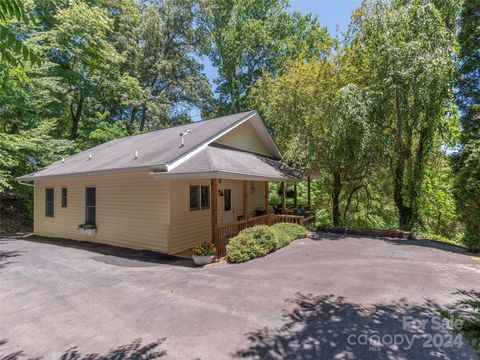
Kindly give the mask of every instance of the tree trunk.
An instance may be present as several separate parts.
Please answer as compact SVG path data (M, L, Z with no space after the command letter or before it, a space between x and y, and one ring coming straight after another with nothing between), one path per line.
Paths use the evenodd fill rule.
M407 151L404 144L402 136L402 131L404 126L401 112L400 99L399 93L396 96L396 140L396 154L397 158L395 162L394 171L394 199L399 215L399 227L403 230L411 230L413 226L412 208L405 204L404 191L403 192L404 182L404 173L407 156Z
M132 109L132 113L130 115L130 128L133 128L133 124L135 123L135 118L137 115L137 109L138 111L137 107L135 107Z
M140 132L143 132L144 130L146 120L146 116L147 106L145 102L142 107L142 115L140 125Z
M363 185L359 185L361 186L354 187L351 191L347 200L347 202L344 210L343 219L343 224L346 224L346 218L353 196L357 191L363 187L365 186ZM365 187L366 189L366 186Z
M73 101L72 99L71 106L72 126L71 130L71 134L70 138L75 141L77 139L78 133L78 127L82 112L83 111L84 99L83 95L80 95L80 97L79 101L77 105L77 108L75 112L73 110Z
M334 174L334 177L332 187L332 206L333 224L335 227L340 226L341 222L340 215L340 207L339 203L340 201L341 185L342 187L340 174L337 170Z

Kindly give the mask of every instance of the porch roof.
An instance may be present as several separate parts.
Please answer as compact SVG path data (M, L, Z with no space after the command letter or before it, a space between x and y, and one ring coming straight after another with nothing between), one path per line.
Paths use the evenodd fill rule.
M156 178L160 180L165 179L179 179L218 178L248 180L271 181L290 181L300 180L293 170L289 168L279 160L272 159L267 157L252 153L216 144L211 144L203 150L168 172L160 171L150 173Z

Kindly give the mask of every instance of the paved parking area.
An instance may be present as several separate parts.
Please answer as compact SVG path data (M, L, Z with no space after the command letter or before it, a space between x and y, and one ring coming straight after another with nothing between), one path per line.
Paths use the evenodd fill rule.
M309 238L298 240L267 257L236 265L221 263L201 268L193 268L190 261L164 256L154 256L71 241L39 238L0 237L0 359L151 359L226 359L230 358L287 359L475 359L475 352L467 346L449 343L450 334L432 325L439 307L451 305L457 297L454 293L457 289L480 289L480 259L453 247L426 241L379 239L318 234ZM412 319L423 320L426 328L412 326Z

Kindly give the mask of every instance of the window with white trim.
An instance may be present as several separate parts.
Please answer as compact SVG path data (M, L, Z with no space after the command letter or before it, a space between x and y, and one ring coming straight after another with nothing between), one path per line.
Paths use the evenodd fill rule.
M65 187L64 186L61 190L61 207L63 208L67 208L67 188Z
M85 190L85 224L92 225L96 225L96 188L94 187L86 187Z
M191 185L189 194L190 202L190 209L191 211L203 209L210 209L210 186L204 185L205 186L197 185Z
M45 191L45 216L48 217L54 217L54 189L52 188L46 188Z

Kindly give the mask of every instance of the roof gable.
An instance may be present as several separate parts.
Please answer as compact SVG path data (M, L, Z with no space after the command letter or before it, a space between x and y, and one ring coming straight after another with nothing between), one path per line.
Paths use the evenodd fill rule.
M218 139L213 143L219 144L233 148L251 152L257 154L270 157L276 157L275 153L272 149L268 149L267 146L261 138L257 131L253 126L250 121L243 123L234 129L230 131Z

